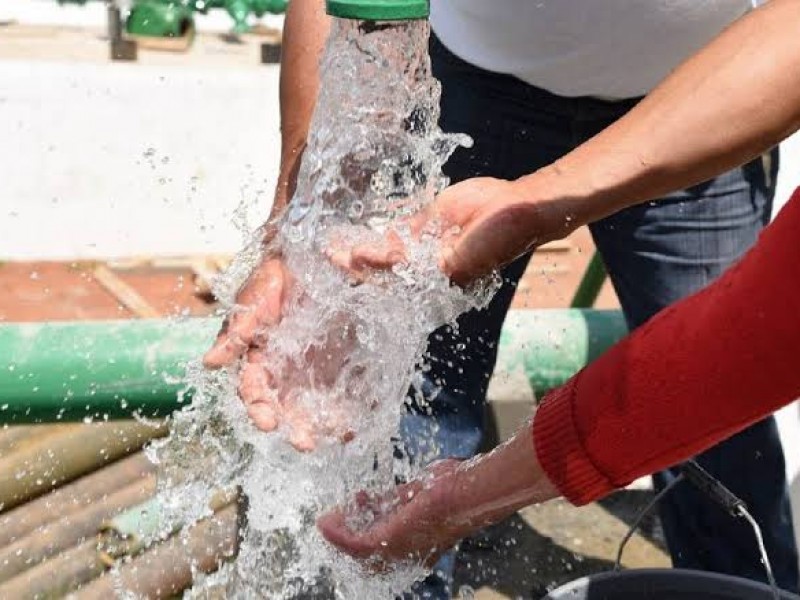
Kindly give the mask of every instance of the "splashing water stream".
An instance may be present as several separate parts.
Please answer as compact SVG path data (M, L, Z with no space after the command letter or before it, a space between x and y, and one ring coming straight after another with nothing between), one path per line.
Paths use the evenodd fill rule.
M209 373L196 364L189 368L187 384L195 390L193 405L175 416L170 437L150 450L160 466L160 499L175 521L193 521L207 514L207 501L215 489L240 487L248 499L247 521L237 560L196 586L194 594L200 596L211 587L220 588L231 598L293 598L324 586L340 598L392 598L425 573L418 564L402 565L384 576L367 575L360 565L331 548L320 536L313 522L320 511L346 501L358 490L391 488L397 468L391 440L397 433L407 391L415 376L429 335L435 328L488 301L495 286L491 281L467 291L452 286L437 267L435 240L430 235L415 239L401 231L410 253L408 263L355 286L325 259L324 251L332 244L378 238L392 219L417 211L447 184L440 168L457 146L471 144L466 136L444 134L438 127L440 85L431 75L427 46L429 31L427 21L382 23L335 20L321 63L321 89L298 179L297 189L275 243L297 283L281 323L269 330L263 367L282 401L325 433L314 452L299 453L287 442L296 432L286 425L271 433L259 432L249 421L236 393L237 369ZM239 256L217 287L217 294L233 310L235 293L262 256L262 241L256 238ZM345 433L353 440L341 443Z

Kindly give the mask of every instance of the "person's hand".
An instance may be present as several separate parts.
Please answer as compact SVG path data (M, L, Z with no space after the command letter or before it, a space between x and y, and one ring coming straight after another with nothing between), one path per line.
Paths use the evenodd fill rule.
M235 307L224 323L214 344L203 357L203 363L206 368L217 369L232 365L241 359L245 359L239 374L239 394L254 425L265 432L274 431L282 421L288 423L292 432L290 440L298 449L305 450L313 448L313 439L308 428L308 421L302 413L285 406L270 392L271 384L268 371L262 367L267 359L262 349L269 328L275 326L281 319L284 305L293 285L293 278L281 258L272 255L266 257L256 268L237 295Z
M545 204L533 202L518 182L489 178L473 178L451 186L439 194L431 206L408 221L412 235L433 234L440 239L440 269L456 283L465 284L510 262L539 244L567 235L574 227L564 218L555 218ZM373 269L387 269L406 260L405 248L398 234L390 230L381 243L359 245L344 249L334 248L330 253L331 261L358 277Z
M422 563L429 567L435 563L438 557L474 529L467 520L459 520L451 510L457 502L458 487L456 483L460 461L448 460L433 464L421 479L397 487L388 495L372 496L363 492L356 496L354 509L337 509L320 517L317 524L324 538L345 553L362 560L374 571L385 571L392 563L409 561ZM349 525L365 519L372 521L364 528Z
M213 345L204 355L203 363L206 368L216 369L231 365L250 351L259 347L268 328L277 324L281 319L283 307L293 283L292 276L280 257L266 256L255 269L237 295L235 307L225 321Z
M347 443L352 437L346 412L335 400L326 410L312 414L298 398L297 391L310 388L333 389L336 378L354 340L337 336L327 336L321 344L309 347L300 362L269 356L265 349L270 331L282 320L290 296L302 299L293 277L281 258L273 254L265 258L256 268L237 295L235 308L225 322L213 346L204 356L203 363L208 369L216 369L242 362L239 371L238 393L254 426L265 432L271 432L280 427L285 431L290 444L300 451L313 451L321 437L328 436ZM315 366L313 370L303 368L303 364ZM315 378L313 384L308 380L311 372Z
M509 440L488 453L463 462L452 460L441 461L430 466L420 479L395 488L389 495L372 496L362 493L356 497L355 508L338 508L321 516L316 522L323 537L345 553L362 560L373 570L384 570L393 562L416 561L429 566L435 563L439 556L465 536L481 528L498 522L525 506L557 497L561 494L548 477L537 458L529 424L526 424Z

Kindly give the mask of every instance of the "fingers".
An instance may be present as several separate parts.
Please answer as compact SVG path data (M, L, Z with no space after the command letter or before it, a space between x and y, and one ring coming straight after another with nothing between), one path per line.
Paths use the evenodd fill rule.
M267 432L275 430L280 423L280 413L278 404L275 398L271 379L267 370L264 365L264 355L259 351L251 351L248 355L248 362L241 368L239 384L239 395L246 407L248 415L258 429Z
M269 371L266 367L267 358L263 350L255 349L248 352L247 361L240 371L239 394L254 425L263 432L272 432L282 424L286 429L289 443L298 451L307 452L314 450L316 446L315 430L309 414L305 411L294 407L287 407L277 397Z
M405 245L399 235L395 231L390 231L380 240L367 244L359 244L351 248L336 249L332 247L327 253L328 259L335 265L357 279L363 279L369 269L384 270L390 269L396 265L407 261Z
M279 414L274 403L261 402L248 405L247 409L248 415L257 428L265 432L270 432L275 430L279 423Z
M491 267L484 269L474 264L469 257L463 255L459 250L459 243L447 244L442 246L439 256L439 269L443 273L455 284L461 286L467 285L478 276L483 275L491 271Z
M284 415L288 432L288 441L295 449L301 452L311 452L317 447L317 433L310 415L304 410L299 410L295 407L293 410L287 411Z
M345 444L354 438L353 432L345 428L343 422L336 416L331 416L326 422L318 422L306 408L292 404L292 400L287 400L279 397L269 370L266 366L267 357L263 350L253 349L247 353L247 359L240 371L238 392L254 425L263 432L271 432L282 426L288 441L299 452L310 452L316 449L320 438L325 435L331 435Z
M217 369L229 365L239 358L248 349L248 344L245 342L235 333L238 329L231 330L232 319L227 318L211 349L208 350L203 357L203 364L206 368L213 369Z
M374 556L378 548L376 544L372 542L371 537L351 530L347 525L345 515L341 510L337 509L318 517L317 526L324 539L343 552L358 559L366 559Z
M219 368L230 365L242 356L260 333L267 327L275 324L280 320L282 307L289 285L289 274L279 259L270 259L261 264L243 287L237 298L237 307L220 332L213 346L204 356L203 363L207 368Z

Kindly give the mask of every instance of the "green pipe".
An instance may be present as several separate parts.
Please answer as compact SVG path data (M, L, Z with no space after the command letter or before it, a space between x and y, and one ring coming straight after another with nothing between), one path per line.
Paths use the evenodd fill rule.
M549 310L513 310L508 313L504 324L498 349L498 357L495 372L508 374L523 373L538 398L549 390L562 384L586 365L596 358L628 332L621 312L608 310L569 310L553 309Z
M162 417L184 405L191 398L189 393L181 394L183 372L187 362L198 358L211 343L220 325L219 319L198 319L181 320L146 320L0 325L0 356L8 357L0 369L0 423L20 423L115 419L128 418L135 412L149 418ZM590 310L521 310L509 312L501 337L498 370L523 369L537 393L563 382L625 333L624 320L619 312Z
M591 259L575 293L571 303L571 308L591 308L595 303L607 276L605 267L599 252L595 252Z
M184 320L147 320L8 324L0 326L0 356L4 357L0 370L0 423L26 423L130 418L135 412L149 418L165 416L181 406L181 381L186 362L199 357L205 347L209 347L221 323L213 319L188 319Z

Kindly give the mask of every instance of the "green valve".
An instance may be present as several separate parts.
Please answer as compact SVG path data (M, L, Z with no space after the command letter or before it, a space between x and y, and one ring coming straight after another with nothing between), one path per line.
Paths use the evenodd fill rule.
M395 21L424 19L428 18L430 12L429 0L326 0L327 13L331 16L350 19L378 21Z

